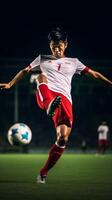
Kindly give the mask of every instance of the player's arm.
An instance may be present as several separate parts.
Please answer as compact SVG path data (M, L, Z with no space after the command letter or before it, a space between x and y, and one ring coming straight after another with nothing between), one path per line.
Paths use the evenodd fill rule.
M16 81L17 82L26 76L26 73L27 75L30 70L30 69L31 68L27 67L18 72L15 76L10 82L6 83L0 83L0 89L7 89L11 88L15 83L16 85Z
M86 73L96 79L99 79L107 83L112 85L112 81L110 80L100 73L89 68L88 73Z

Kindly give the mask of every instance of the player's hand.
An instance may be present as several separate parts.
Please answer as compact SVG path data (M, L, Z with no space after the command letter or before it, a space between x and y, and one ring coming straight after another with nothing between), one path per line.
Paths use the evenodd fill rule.
M8 83L1 83L0 86L1 91L3 89L9 89L10 88L10 84Z

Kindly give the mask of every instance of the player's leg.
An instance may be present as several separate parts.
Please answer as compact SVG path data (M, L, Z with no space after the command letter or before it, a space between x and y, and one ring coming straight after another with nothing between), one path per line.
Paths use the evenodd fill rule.
M51 148L48 158L43 168L41 169L40 174L37 181L40 183L45 183L45 178L48 172L56 163L59 159L63 153L64 149L65 149L68 138L71 132L73 118L72 111L72 105L66 97L61 94L62 100L62 102L60 108L57 109L56 112L55 116L53 117L53 121L56 128L57 138L56 142L55 143ZM59 123L62 123L63 121L63 124L59 125ZM44 177L44 182L43 180Z
M61 125L56 128L57 136L57 140L53 146L51 147L48 158L43 168L41 169L40 174L37 179L37 182L40 183L45 183L45 177L46 177L48 172L57 162L63 153L64 150L66 146L67 141L71 131L71 128L66 126L64 123L63 125Z
M102 154L104 155L106 152L108 148L108 141L106 139L103 141L103 145Z
M47 80L46 76L44 74L40 74L37 78L37 80L38 90L40 94L43 101L44 108L47 110L47 114L50 116L53 116L55 114L55 110L61 103L61 98L60 96L56 96L54 99L53 97L51 93L51 92L48 87Z

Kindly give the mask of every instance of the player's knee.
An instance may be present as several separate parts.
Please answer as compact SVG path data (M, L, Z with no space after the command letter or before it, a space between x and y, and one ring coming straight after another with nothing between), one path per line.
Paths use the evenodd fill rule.
M66 144L68 140L68 135L66 134L62 135L58 138L58 144L61 146L67 145Z
M47 79L45 75L41 74L39 74L37 78L37 81L40 83L47 83Z
M65 125L59 125L61 126L57 127L57 144L60 146L65 146L68 141L69 136L71 131L71 128L69 128Z

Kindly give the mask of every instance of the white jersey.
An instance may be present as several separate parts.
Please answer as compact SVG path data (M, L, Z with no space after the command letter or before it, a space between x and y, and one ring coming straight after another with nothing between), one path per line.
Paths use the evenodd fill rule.
M70 57L57 58L51 55L40 55L30 64L29 68L30 66L31 71L39 71L39 70L47 77L48 85L49 89L56 92L63 94L65 96L72 102L71 93L71 84L72 78L74 74L82 74L80 73L84 70L84 71L88 71L84 69L89 69L76 58L68 58Z
M97 128L99 129L97 130L99 134L98 137L99 140L104 139L106 140L108 138L108 134L109 128L107 125L101 125Z

